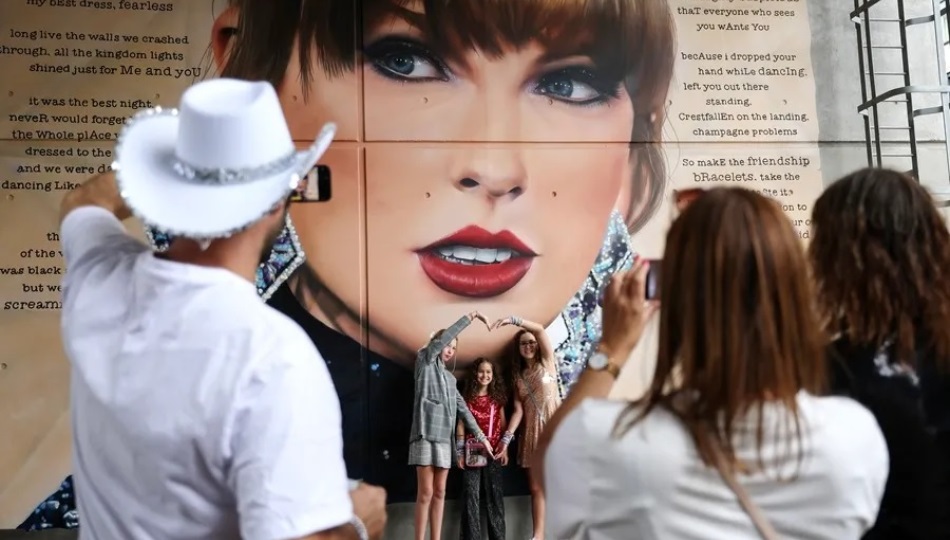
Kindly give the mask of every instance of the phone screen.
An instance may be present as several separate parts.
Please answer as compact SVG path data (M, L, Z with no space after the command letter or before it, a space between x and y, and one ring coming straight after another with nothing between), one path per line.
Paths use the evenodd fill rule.
M652 259L648 260L649 266L646 278L645 291L645 298L648 300L655 300L660 298L660 276L662 272L662 259Z
M315 165L300 183L298 187L291 196L291 202L325 202L330 200L331 196L331 177L330 168L324 165Z

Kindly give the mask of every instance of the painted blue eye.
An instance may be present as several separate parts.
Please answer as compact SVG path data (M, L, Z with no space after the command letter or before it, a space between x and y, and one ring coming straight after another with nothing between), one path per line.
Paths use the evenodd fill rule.
M414 54L402 53L394 53L376 62L379 68L387 70L398 76L411 79L438 79L442 77L442 72L426 59Z
M412 39L397 37L389 37L376 42L366 47L365 53L370 60L370 65L376 72L385 77L396 80L411 82L444 81L448 80L448 70L435 54L431 52L422 44Z
M556 69L538 77L533 90L537 94L571 105L592 105L602 103L619 96L621 85L620 81L606 76L593 67L587 66L569 66Z
M539 93L550 97L567 101L584 103L599 99L603 96L590 85L579 81L572 80L568 78L556 78L549 81L543 81L537 86Z

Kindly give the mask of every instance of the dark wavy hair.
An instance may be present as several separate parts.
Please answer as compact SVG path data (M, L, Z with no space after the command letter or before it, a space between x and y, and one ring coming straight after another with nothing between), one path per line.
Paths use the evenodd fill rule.
M468 368L463 379L463 396L466 401L469 401L476 397L479 387L477 376L480 366L487 363L492 367L492 381L488 386L487 392L491 399L497 403L499 407L503 407L507 404L508 396L502 372L496 362L484 357L478 357Z
M812 239L808 250L817 287L819 305L829 331L842 334L855 344L879 347L889 340L893 341L895 360L912 365L916 353L931 347L937 363L945 369L950 368L950 262L950 233L930 194L915 179L896 171L877 168L865 168L842 178L830 186L815 203L812 215Z

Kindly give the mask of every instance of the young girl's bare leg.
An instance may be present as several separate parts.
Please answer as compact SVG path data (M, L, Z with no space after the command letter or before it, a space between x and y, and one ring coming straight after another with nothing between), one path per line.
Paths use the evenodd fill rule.
M545 501L543 492L540 487L540 485L536 482L531 468L528 468L529 479L531 492L532 504L532 512L534 536L533 537L534 540L544 540L545 505Z
M433 490L434 468L430 466L419 466L417 469L417 495L414 518L415 530L415 540L425 540L426 532L426 526L430 513L430 506L432 502L433 494Z
M430 540L441 540L442 536L442 528L447 478L449 469L433 468L433 474L434 478L430 512Z

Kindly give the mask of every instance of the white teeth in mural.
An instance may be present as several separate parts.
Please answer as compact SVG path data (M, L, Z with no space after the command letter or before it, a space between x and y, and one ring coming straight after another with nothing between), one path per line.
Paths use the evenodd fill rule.
M476 263L487 264L504 262L510 259L515 254L512 250L503 248L497 249L476 248L469 246L455 245L457 246L443 246L438 248L438 252L443 258L463 263Z
M477 251L479 251L475 248L464 246L457 246L453 248L453 253L451 256L462 260L471 261L476 259Z

